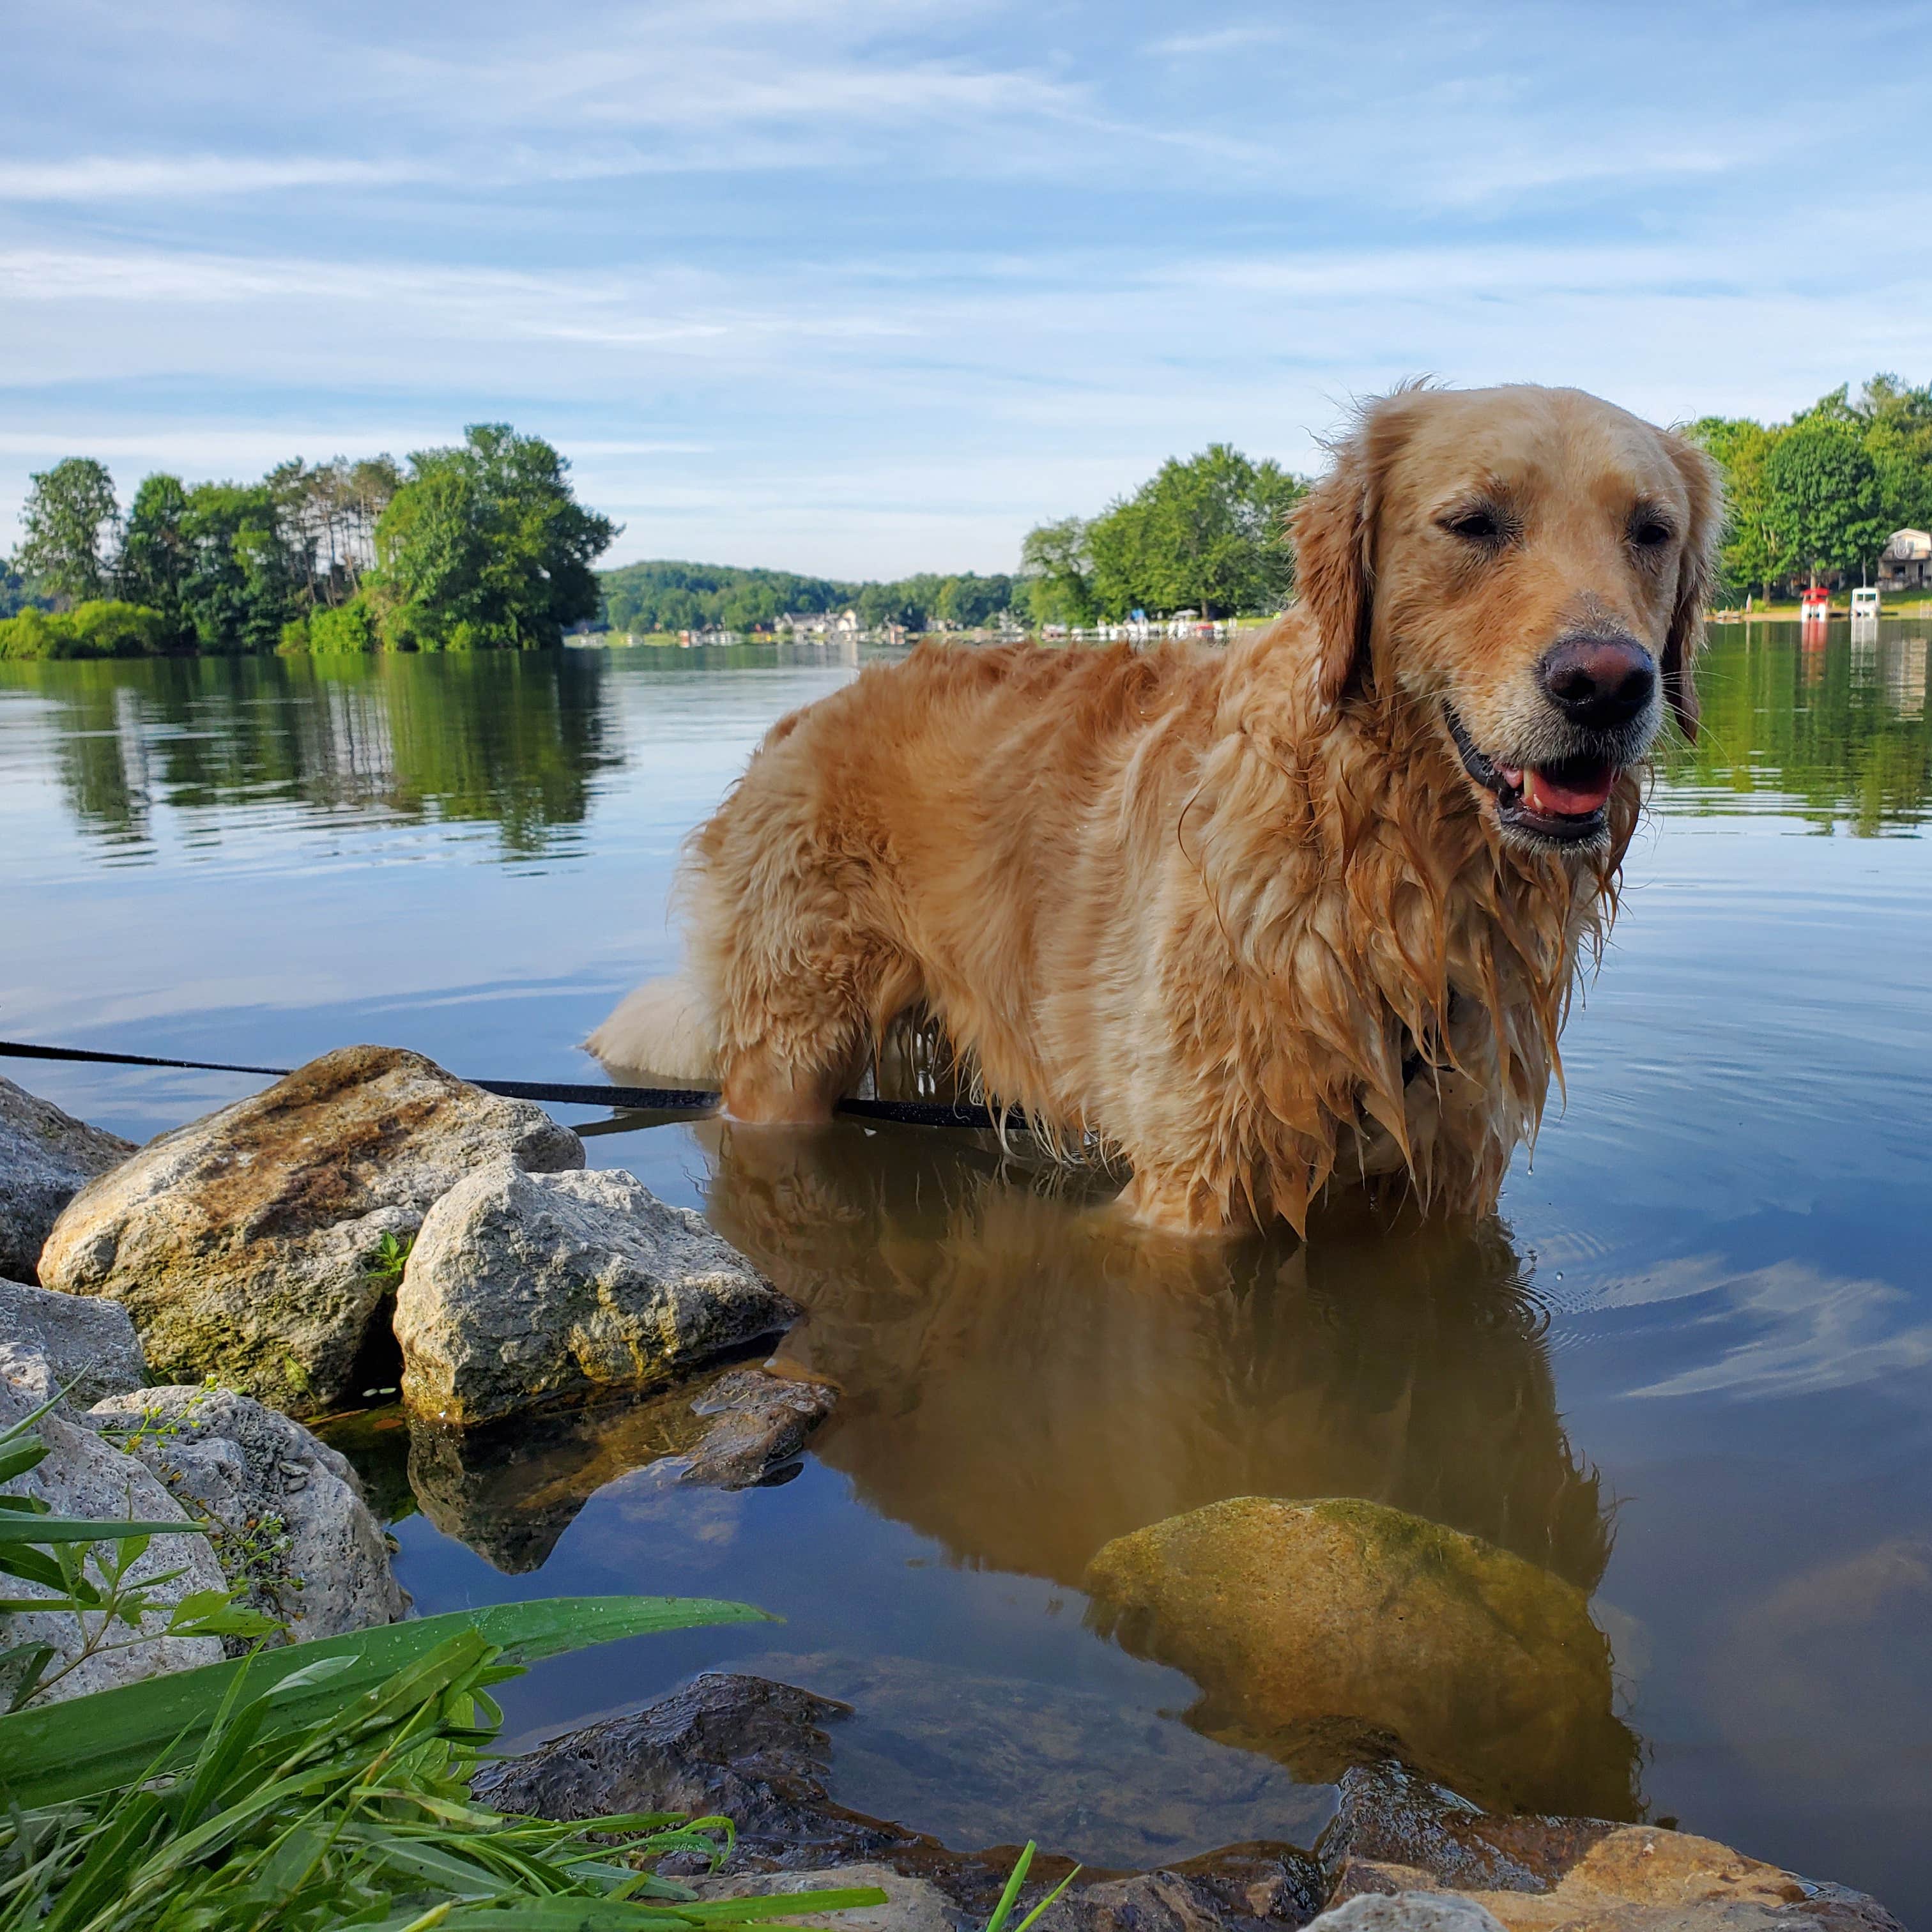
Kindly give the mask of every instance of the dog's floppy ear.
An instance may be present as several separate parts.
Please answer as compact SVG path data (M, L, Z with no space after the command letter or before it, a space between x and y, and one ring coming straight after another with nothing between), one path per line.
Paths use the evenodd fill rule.
M1393 397L1366 407L1352 435L1334 447L1334 464L1328 476L1300 499L1290 516L1296 556L1298 593L1314 616L1321 642L1316 688L1321 701L1331 707L1364 680L1369 671L1374 588L1375 534L1382 478L1388 460L1395 424Z
M1695 658L1702 644L1705 610L1717 583L1719 547L1724 532L1725 518L1721 471L1708 453L1681 436L1670 436L1670 452L1688 494L1690 516L1680 561L1676 599L1660 665L1663 692L1687 742L1696 742L1700 714L1694 676Z

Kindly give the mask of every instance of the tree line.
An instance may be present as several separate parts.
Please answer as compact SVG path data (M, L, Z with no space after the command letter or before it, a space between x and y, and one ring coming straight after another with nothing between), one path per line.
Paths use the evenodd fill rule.
M1912 387L1883 373L1869 379L1855 400L1844 385L1783 424L1766 425L1753 419L1707 417L1691 425L1689 434L1717 459L1726 473L1730 518L1722 556L1726 596L1766 596L1824 579L1868 580L1889 536L1900 528L1932 528L1932 385Z
M166 472L145 478L123 513L110 470L97 460L74 457L32 476L18 547L0 590L14 610L0 617L0 656L123 656L172 651L463 650L556 645L568 626L595 615L600 600L594 562L617 535L617 526L577 503L563 460L549 443L499 424L470 426L461 444L420 451L399 466L390 457L280 464L257 483L186 482Z
M1024 612L1016 613L1016 580L1007 574L922 574L893 581L843 581L778 571L650 560L602 572L604 617L614 631L648 634L719 629L745 632L772 631L782 616L854 611L864 628L874 631L895 624L918 632L938 628L976 628L994 625L1010 615L1024 622Z

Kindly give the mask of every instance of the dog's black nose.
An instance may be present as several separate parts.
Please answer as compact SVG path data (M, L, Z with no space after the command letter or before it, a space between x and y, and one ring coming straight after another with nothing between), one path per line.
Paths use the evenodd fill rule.
M1657 682L1656 667L1650 653L1640 646L1627 639L1586 636L1566 639L1553 647L1542 660L1538 670L1546 692L1570 722L1589 728L1611 728L1625 723L1640 713L1650 703Z

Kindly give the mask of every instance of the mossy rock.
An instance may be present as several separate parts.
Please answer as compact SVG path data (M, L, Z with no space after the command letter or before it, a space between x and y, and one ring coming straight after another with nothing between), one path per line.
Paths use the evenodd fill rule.
M1241 1497L1192 1511L1114 1540L1092 1560L1085 1579L1094 1622L1132 1651L1186 1671L1204 1694L1189 1720L1210 1734L1264 1748L1310 1778L1336 1777L1353 1748L1393 1736L1410 1761L1472 1798L1494 1808L1623 1818L1636 1815L1636 1740L1613 1714L1610 1653L1580 1590L1532 1564L1482 1540L1384 1505L1354 1500L1295 1502Z
M395 1290L386 1258L418 1229L430 1207L462 1179L500 1155L538 1172L582 1167L582 1142L532 1102L491 1095L403 1049L358 1046L322 1055L257 1094L154 1139L76 1192L53 1226L39 1258L43 1285L64 1293L110 1297L128 1308L158 1378L188 1384L210 1376L292 1416L325 1412L352 1394L356 1359Z

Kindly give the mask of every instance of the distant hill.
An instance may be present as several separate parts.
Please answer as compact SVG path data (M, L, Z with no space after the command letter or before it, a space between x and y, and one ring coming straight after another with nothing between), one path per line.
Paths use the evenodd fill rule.
M918 630L937 620L971 627L986 623L1010 606L1016 592L1016 580L1006 575L923 574L891 583L840 581L778 571L652 560L600 572L605 616L614 630L637 632L670 632L718 626L738 631L770 627L784 613L811 614L854 608L869 628L896 622Z

